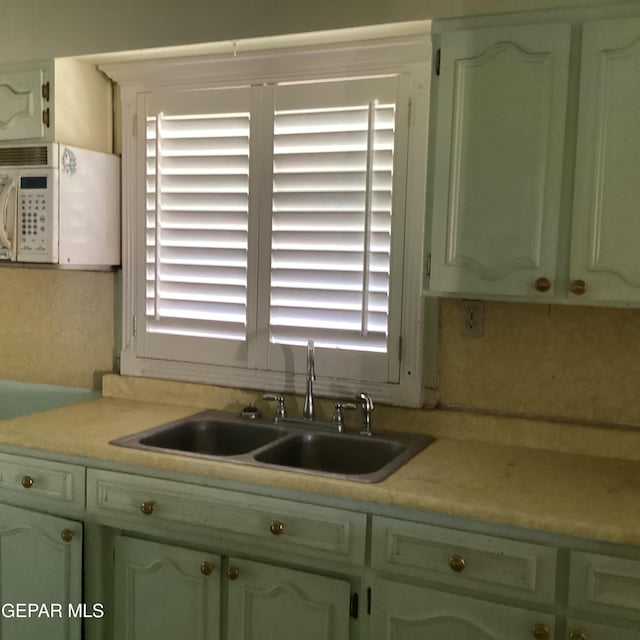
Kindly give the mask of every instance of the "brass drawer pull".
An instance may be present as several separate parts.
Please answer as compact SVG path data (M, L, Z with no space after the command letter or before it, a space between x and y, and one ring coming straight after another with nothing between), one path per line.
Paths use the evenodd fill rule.
M533 636L536 640L548 640L550 637L550 630L549 626L545 624L538 623L533 626L532 632Z
M569 640L587 640L587 636L584 632L580 630L575 630L577 631L572 631L569 636Z
M73 538L73 532L69 529L64 529L61 533L61 538L64 542L68 543L69 541L70 543Z
M449 559L449 565L451 569L455 572L462 572L465 567L465 561L463 557L458 554L453 554Z
M28 475L23 476L23 477L21 481L22 486L26 489L28 489L32 487L34 483L34 479L30 476Z
M282 522L278 521L272 521L270 526L270 530L273 535L281 535L284 531L284 525Z
M203 561L200 566L200 570L203 575L208 576L212 574L214 568L213 564L207 561Z
M227 570L227 577L231 580L236 580L239 576L239 570L238 568L233 566L229 566Z
M575 295L582 295L586 292L587 288L587 283L583 280L575 280L570 283L570 291Z
M153 513L154 509L154 501L146 501L148 502L143 502L140 507L141 512L145 515L150 515Z
M551 283L549 279L545 277L541 277L536 280L534 285L535 289L539 292L545 292L549 291L551 287Z

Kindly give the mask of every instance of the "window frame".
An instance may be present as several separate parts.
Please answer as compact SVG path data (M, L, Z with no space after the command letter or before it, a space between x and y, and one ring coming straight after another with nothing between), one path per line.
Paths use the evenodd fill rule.
M136 214L139 200L137 148L139 144L137 114L139 93L176 89L193 90L258 83L324 79L394 73L406 74L409 79L410 107L410 129L405 196L406 201L402 285L403 295L400 339L390 350L400 352L400 373L398 382L361 382L332 377L329 362L321 351L317 354L315 391L320 395L347 397L362 386L379 402L407 406L423 406L424 384L432 388L435 375L435 363L430 345L434 344L432 321L425 340L425 312L422 296L426 202L427 127L429 103L430 51L429 35L426 31L418 35L310 48L292 48L234 56L228 55L121 63L101 66L102 71L118 82L121 95L122 137L122 160L123 254L121 372L126 375L199 382L224 386L296 393L304 393L304 349L296 349L292 372L264 371L195 363L157 360L136 356L137 323L145 321L136 317L137 302L136 281L140 258L136 250L137 243ZM249 251L257 249L250 240ZM435 315L427 309L427 314L431 319Z

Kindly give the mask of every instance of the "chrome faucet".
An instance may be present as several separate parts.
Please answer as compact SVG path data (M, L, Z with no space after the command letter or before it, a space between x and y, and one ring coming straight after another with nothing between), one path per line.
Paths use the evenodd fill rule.
M307 421L313 421L315 417L313 390L313 382L315 379L315 356L314 341L310 339L307 344L307 356L306 379L306 391L303 412L303 419Z
M362 410L362 424L360 433L361 435L372 436L371 412L374 410L374 405L372 399L367 393L362 392L357 395L357 399L361 400Z

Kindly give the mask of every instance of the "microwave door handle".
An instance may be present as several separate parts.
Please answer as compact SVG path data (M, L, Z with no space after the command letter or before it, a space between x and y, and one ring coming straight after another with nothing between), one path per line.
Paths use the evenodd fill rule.
M12 250L12 244L7 232L8 230L7 224L8 213L11 193L15 190L15 178L6 184L4 189L0 193L0 210L2 217L0 228L0 244L10 251Z

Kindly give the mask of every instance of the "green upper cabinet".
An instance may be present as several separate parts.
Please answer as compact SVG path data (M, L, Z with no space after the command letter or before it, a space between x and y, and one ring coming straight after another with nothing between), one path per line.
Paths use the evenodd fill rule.
M536 280L548 278L552 290L556 264L560 210L571 31L568 24L546 24L445 32L441 37L440 77L437 81L437 104L430 290L437 292L453 292L519 296L536 294Z
M586 23L583 33L576 172L570 268L571 286L586 301L640 302L640 19L619 19Z

